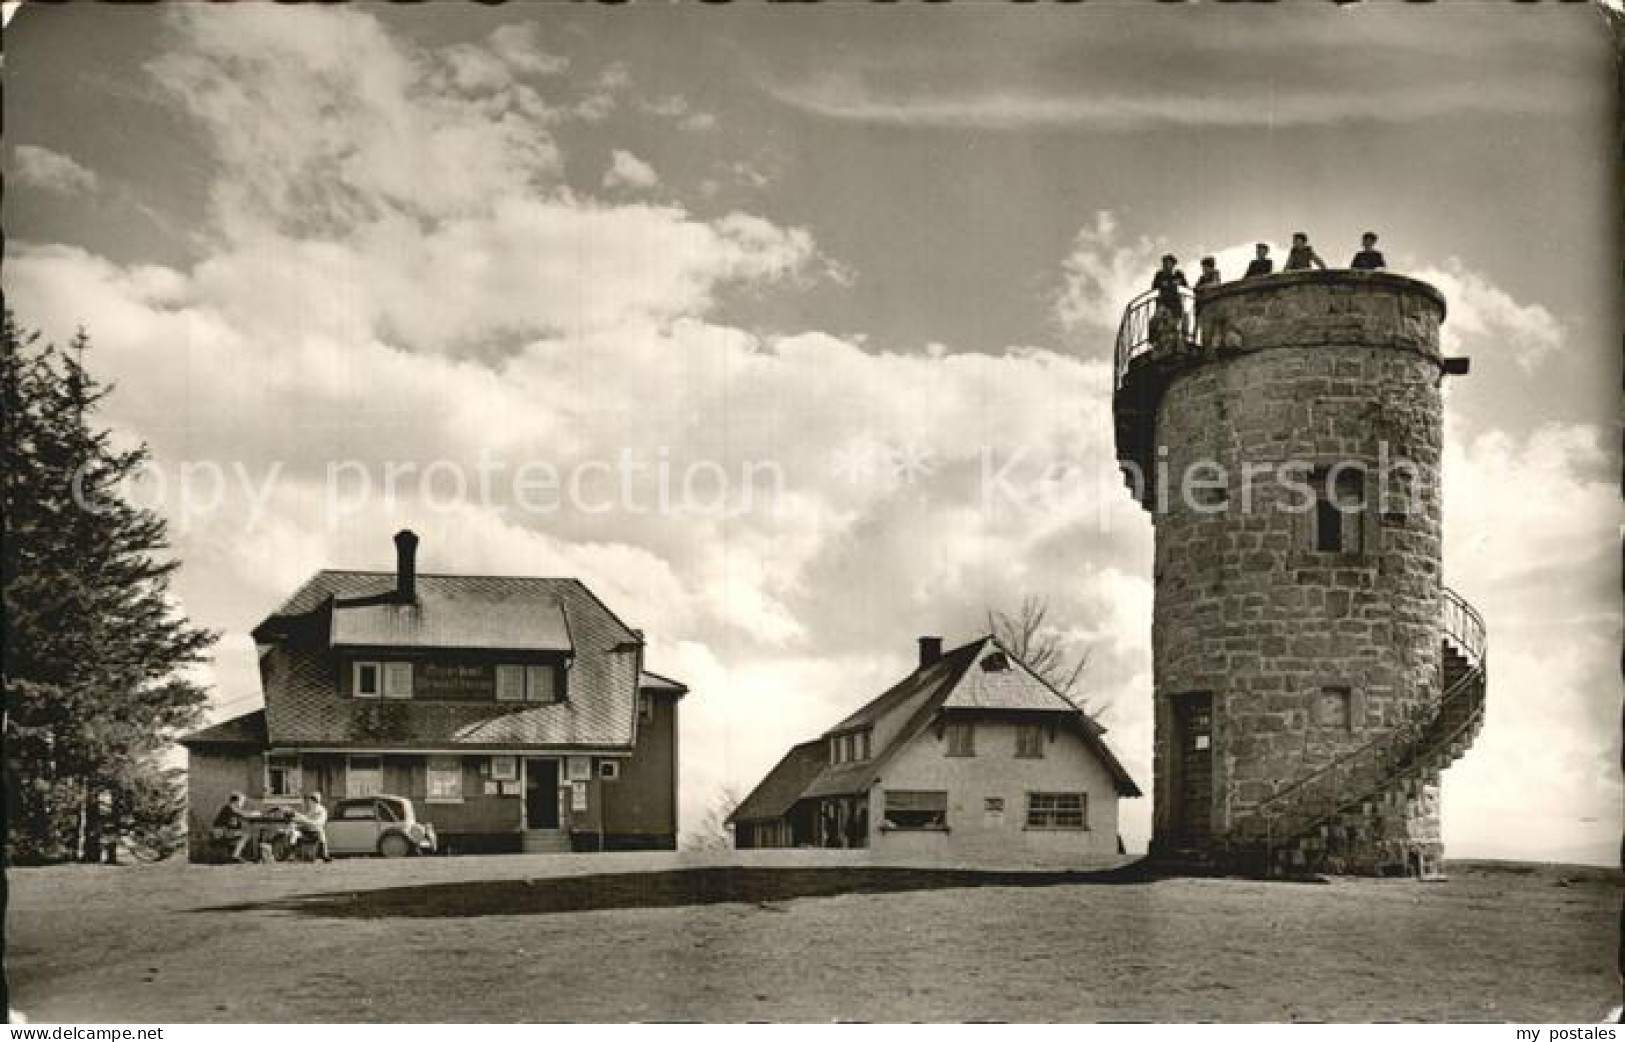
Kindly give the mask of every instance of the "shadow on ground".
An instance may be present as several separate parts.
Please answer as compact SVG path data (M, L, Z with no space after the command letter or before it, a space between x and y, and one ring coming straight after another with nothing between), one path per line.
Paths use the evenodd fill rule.
M1155 877L1142 861L1106 871L997 871L869 867L793 868L755 867L713 867L651 872L444 883L309 895L196 909L203 912L282 911L327 918L450 918L567 913L608 909L674 907L728 903L769 904L796 899L972 887L1026 887L1095 884L1118 885L1151 882Z

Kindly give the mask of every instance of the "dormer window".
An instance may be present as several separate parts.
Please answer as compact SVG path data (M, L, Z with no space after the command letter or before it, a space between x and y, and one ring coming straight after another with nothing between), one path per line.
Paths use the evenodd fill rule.
M413 668L410 662L393 662L383 664L383 697L387 699L410 699L413 694Z
M871 730L865 729L832 736L829 740L830 764L838 764L866 761L871 757Z
M982 658L980 665L985 672L1001 672L1009 670L1010 666L1008 656L1002 651L995 651Z
M360 661L352 664L352 693L356 698L371 699L410 699L413 695L413 667L411 662L390 662Z
M379 698L382 693L382 673L381 664L374 662L356 662L353 667L353 692L356 698Z
M554 665L497 665L496 670L496 697L498 701L551 704L559 701L559 671Z

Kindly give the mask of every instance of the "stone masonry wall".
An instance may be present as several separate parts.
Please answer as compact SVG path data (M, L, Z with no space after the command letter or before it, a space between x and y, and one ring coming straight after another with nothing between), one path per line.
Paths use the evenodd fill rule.
M1282 276L1226 287L1198 304L1206 349L1167 385L1156 416L1158 465L1167 467L1153 511L1156 536L1153 642L1155 662L1154 850L1169 842L1174 695L1210 691L1214 703L1212 832L1219 836L1263 800L1336 758L1395 728L1410 710L1439 697L1441 417L1437 333L1444 306L1432 289L1408 279L1336 273ZM1365 509L1343 516L1358 531L1340 553L1315 551L1315 512L1302 487L1316 469L1349 462L1366 466ZM1341 861L1369 871L1386 856L1373 846L1398 836L1437 837L1437 803L1399 800L1391 813L1339 832ZM1181 495L1180 477L1218 478L1198 463L1223 467L1222 489ZM1411 464L1414 476L1391 471L1390 503L1377 502L1383 460ZM1324 689L1348 689L1346 720L1331 696Z

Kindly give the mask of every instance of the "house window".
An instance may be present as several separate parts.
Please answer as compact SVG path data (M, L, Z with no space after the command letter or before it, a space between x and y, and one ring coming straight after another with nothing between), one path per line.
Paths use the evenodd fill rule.
M1031 829L1087 829L1086 812L1086 795L1082 793L1035 793L1028 793L1027 827Z
M1361 520L1365 502L1364 473L1358 470L1334 468L1315 472L1313 483L1316 495L1314 521L1314 550L1320 553L1361 553L1364 549L1364 535Z
M1330 686L1321 688L1317 700L1316 711L1317 721L1321 726L1345 730L1351 727L1351 690L1347 687Z
M1027 723L1018 725L1016 733L1016 757L1032 759L1044 758L1044 727L1040 724Z
M953 757L971 757L975 755L975 726L973 721L951 721L946 725L947 755Z
M267 754L265 758L265 793L267 798L292 798L300 796L302 792L302 775L299 757L295 755L273 755Z
M532 702L553 703L558 701L557 692L557 670L552 665L531 665L526 668L526 700Z
M838 736L829 739L829 761L833 766L842 763L841 757L843 749L841 738Z
M871 731L867 729L858 733L856 737L858 749L858 759L867 761L871 756Z
M1005 801L1003 797L985 797L984 802L984 815L991 819L1002 819L1005 808Z
M346 780L346 797L368 797L378 795L382 790L382 764L380 756L352 756L347 759Z
M518 758L514 756L494 756L490 758L489 769L491 780L499 782L512 782L518 780Z
M378 819L378 805L369 800L359 800L340 803L333 815L334 819L344 821L374 821Z
M383 665L383 696L387 699L411 699L413 690L413 673L412 664L408 662L390 662Z
M379 698L382 692L382 666L375 662L355 662L353 668L353 693L356 698Z
M915 829L946 829L947 792L943 791L904 791L887 791L885 795L885 827L902 830Z
M525 696L525 674L524 667L516 665L497 665L496 670L496 700L513 702L523 701Z
M649 722L653 720L654 714L654 707L653 698L647 694L640 694L638 703L640 720L644 722Z
M463 797L463 776L461 759L456 757L429 757L427 768L427 799L432 802L460 802Z
M612 760L603 760L598 763L598 776L605 781L614 781L620 779L620 762Z

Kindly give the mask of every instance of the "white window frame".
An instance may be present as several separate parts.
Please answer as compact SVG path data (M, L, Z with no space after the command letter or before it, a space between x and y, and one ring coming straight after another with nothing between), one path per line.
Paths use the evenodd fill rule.
M1047 728L1042 723L1017 723L1016 728L1016 745L1015 756L1019 759L1045 759L1045 740ZM1028 739L1032 741L1024 752Z
M601 760L598 764L598 777L603 781L616 781L620 779L621 762L614 760Z
M376 661L355 661L352 667L352 695L357 698L374 699L381 699L384 686L384 672L383 663ZM364 691L361 680L363 669L370 667L374 672L375 686L371 692Z
M504 664L495 666L495 699L500 702L521 702L525 700L525 670L523 666L510 664Z
M1024 827L1029 830L1042 831L1089 831L1088 796L1087 792L1077 792L1029 791L1026 795L1026 810ZM1034 824L1035 801L1054 801L1074 797L1078 800L1078 811L1080 824ZM1057 803L1052 803L1040 812L1053 818L1063 812Z
M264 758L264 792L267 800L296 800L303 795L302 779L302 762L298 754L279 754L265 753ZM287 786L289 791L277 794L272 783L272 770L282 770L287 772L292 783ZM276 764L272 761L283 761Z
M961 758L972 758L976 756L976 726L974 720L951 720L944 723L945 756ZM954 739L956 734L964 735L963 749L957 751Z
M413 696L413 666L411 662L384 662L383 669L382 695L386 700L410 700Z
M450 756L429 756L426 761L425 776L426 803L459 803L463 801L463 764L460 757Z
M882 831L897 831L948 832L948 813L949 797L946 790L886 790L882 797ZM894 819L897 814L936 814L936 822L924 824L900 824ZM940 808L935 806L927 807L913 806L921 803L940 804Z
M379 796L383 791L384 759L381 755L363 754L346 757L345 798L365 798ZM376 761L376 786L370 791L359 791L358 779L375 772L371 769L356 767L356 760L369 760Z
M498 782L518 782L519 776L518 756L510 755L497 755L489 758L489 773L492 780Z

